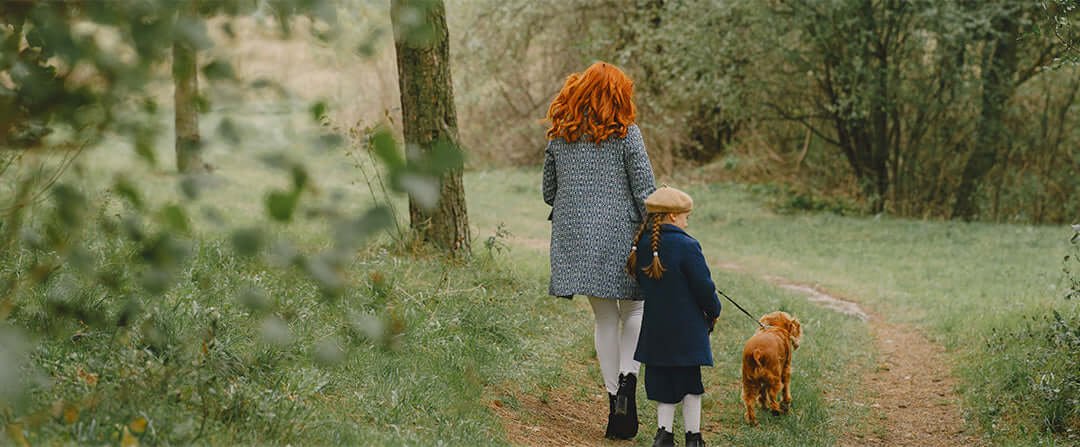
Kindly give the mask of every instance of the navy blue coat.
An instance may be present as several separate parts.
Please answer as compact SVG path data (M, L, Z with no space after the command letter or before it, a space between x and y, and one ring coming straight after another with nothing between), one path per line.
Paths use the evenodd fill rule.
M707 321L716 319L721 311L721 304L717 297L714 284L700 245L697 241L676 225L664 224L661 228L659 253L662 264L666 270L660 280L649 278L641 269L652 263L651 232L646 228L638 242L637 267L636 278L645 298L642 326L634 359L650 366L687 366L714 365L709 340Z

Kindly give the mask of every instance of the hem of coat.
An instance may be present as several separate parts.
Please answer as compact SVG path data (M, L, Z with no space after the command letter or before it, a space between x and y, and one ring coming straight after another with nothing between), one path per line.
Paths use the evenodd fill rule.
M561 298L569 300L573 299L574 297L578 295L611 300L622 300L639 301L643 301L645 297L614 297L593 295L586 293L558 294L549 291L549 295L556 298Z
M656 362L650 363L642 359L635 355L634 360L642 364L657 367L692 367L696 366L703 367L714 367L714 363L711 359L708 363L700 363L692 361L686 362L681 362L677 361L673 362Z

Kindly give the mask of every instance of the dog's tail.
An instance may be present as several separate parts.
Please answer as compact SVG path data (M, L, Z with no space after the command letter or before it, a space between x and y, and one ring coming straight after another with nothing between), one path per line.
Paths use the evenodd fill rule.
M765 366L765 362L762 361L764 356L764 354L761 349L755 349L752 353L751 358L756 365L757 366Z

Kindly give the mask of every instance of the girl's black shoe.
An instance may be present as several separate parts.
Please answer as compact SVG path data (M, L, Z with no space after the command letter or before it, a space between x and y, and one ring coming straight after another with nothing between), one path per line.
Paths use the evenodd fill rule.
M685 443L686 447L705 447L706 445L704 441L700 432L696 433L686 432L685 435Z
M615 396L613 414L609 420L609 427L613 435L614 439L632 439L637 435L639 423L636 406L636 375L631 373L620 374L619 381L619 388Z
M615 419L615 415L616 395L609 393L609 410L606 429L605 432L605 438L610 439L617 439L614 430L615 426L613 423Z
M666 431L663 427L657 429L652 446L655 447L675 447L674 438L674 433Z

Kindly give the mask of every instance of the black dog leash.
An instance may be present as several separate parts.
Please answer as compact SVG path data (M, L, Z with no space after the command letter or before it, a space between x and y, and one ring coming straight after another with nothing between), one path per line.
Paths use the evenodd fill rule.
M749 318L759 325L763 330L767 328L759 321L752 316L736 302L724 293L724 292L717 290L718 293L723 296L729 301L733 304Z

